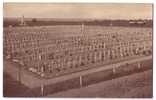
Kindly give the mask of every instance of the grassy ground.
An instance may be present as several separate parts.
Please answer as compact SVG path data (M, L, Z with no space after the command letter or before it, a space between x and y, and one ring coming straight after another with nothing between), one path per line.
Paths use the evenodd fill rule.
M141 72L137 74L134 74L126 76L126 78L119 78L113 79L115 81L113 81L110 79L104 82L99 83L97 82L103 81L103 80L92 82L94 81L90 82L95 85L88 85L83 88L80 88L79 90L79 86L78 82L80 82L76 79L66 81L58 84L54 84L50 86L46 86L46 93L44 94L56 93L56 94L55 94L51 96L63 97L61 96L73 97L125 97L123 96L128 97L151 97L152 95L151 90L152 92L152 70L148 70L148 71ZM30 89L25 86L17 81L13 80L11 77L6 74L4 74L4 84L3 88L4 97L36 97L41 96L40 92L41 93L39 88L37 89ZM127 91L132 94L133 92L133 96L126 94L121 95L121 93L118 94L117 90L123 91L131 90L132 91ZM97 91L99 91L103 88L103 87L108 88L108 90L102 94L99 93L99 96ZM111 91L115 91L110 95L109 93L110 93L109 89L112 89ZM81 94L81 90L82 92L84 88L85 94ZM144 91L147 90L148 92L143 94L142 92ZM73 90L67 90L72 88L78 88ZM116 95L112 94L116 91L118 95L114 94ZM130 87L126 88L124 88L128 85ZM103 84L103 85L98 85L98 84L104 83ZM89 88L93 86L95 88L91 89L93 88ZM95 95L89 93L94 93L95 91ZM104 84L106 83L107 83L106 87ZM72 94L74 93L78 94L79 95ZM112 86L107 86L109 84ZM121 86L125 86L123 87L121 89ZM142 90L143 91L138 91L138 90ZM60 91L64 91L65 92L60 92ZM101 88L100 90L100 86L101 86ZM88 88L88 89L85 88L89 87ZM72 91L72 93L69 92ZM56 92L58 92L58 95L57 93ZM117 80L119 79L119 81ZM90 92L88 92L89 90ZM135 93L137 94L134 94Z
M106 81L99 83L87 86L83 88L78 89L74 89L66 91L53 94L48 96L49 97L104 97L108 98L121 97L128 98L126 97L135 98L151 98L153 94L152 91L152 70L148 70L143 72L142 72L126 76L118 78L112 80Z
M33 92L28 88L19 82L15 80L11 77L8 75L4 73L3 78L4 76L3 85L3 96L6 97L28 97L37 96L37 93Z

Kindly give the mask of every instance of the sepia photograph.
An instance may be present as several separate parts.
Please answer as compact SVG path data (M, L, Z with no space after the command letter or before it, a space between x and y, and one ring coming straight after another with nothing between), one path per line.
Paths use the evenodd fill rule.
M29 2L25 3L19 2L11 2L9 3L3 3L3 97L34 97L57 98L153 98L153 11L153 3L36 3Z

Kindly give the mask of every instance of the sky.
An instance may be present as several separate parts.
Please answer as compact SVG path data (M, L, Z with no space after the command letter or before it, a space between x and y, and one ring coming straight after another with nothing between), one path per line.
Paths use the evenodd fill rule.
M4 17L21 17L23 14L25 17L46 18L82 18L101 19L152 19L152 4L125 4L119 4L99 3L100 4L96 3L79 3L75 4L69 3L60 4L56 3L4 3L3 11Z

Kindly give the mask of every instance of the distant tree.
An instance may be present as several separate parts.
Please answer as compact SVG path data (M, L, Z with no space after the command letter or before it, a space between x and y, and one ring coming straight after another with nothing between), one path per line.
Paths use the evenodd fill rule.
M33 17L32 22L37 22L37 20L38 19L34 18Z

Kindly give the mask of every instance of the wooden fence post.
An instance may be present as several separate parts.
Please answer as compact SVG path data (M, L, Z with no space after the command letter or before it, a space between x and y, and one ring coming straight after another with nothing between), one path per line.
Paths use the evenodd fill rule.
M82 76L80 76L80 88L83 86L82 81Z

